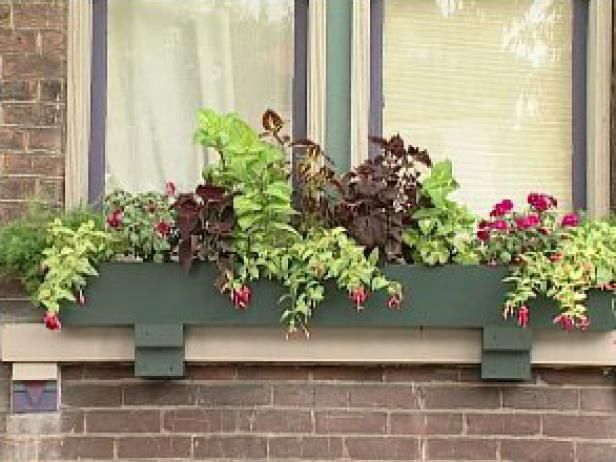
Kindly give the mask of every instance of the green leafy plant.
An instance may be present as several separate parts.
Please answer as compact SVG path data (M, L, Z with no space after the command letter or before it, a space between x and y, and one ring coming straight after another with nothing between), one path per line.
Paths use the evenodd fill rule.
M170 204L175 200L167 195L153 192L134 195L124 191L116 191L106 196L104 203L104 210L108 229L118 238L119 248L119 253L149 261L161 262L169 259L171 247L170 240L172 236L174 220L174 214Z
M60 304L63 300L85 302L82 290L86 283L86 277L97 275L94 265L107 258L111 255L113 236L109 233L97 227L96 223L92 220L84 222L74 231L60 219L55 219L49 226L47 237L47 247L43 251L42 268L44 272L44 277L35 295L35 302L47 310L49 319L54 319L56 314L60 309Z
M35 293L44 278L44 272L42 267L43 253L48 244L48 233L49 223L56 218L61 218L64 224L71 229L75 230L83 223L90 220L94 221L99 227L102 221L100 215L86 208L79 208L65 212L39 203L31 203L25 217L7 224L0 228L0 279L6 279L18 278L29 295Z
M280 280L290 292L280 300L286 305L282 315L283 322L287 323L290 332L294 332L299 328L306 332L309 320L317 306L325 297L325 282L329 280L334 281L339 289L345 290L356 308L361 310L371 291L386 290L390 296L388 303L391 308L399 308L402 300L402 290L400 284L386 279L377 267L378 257L378 249L373 250L369 257L365 257L365 249L353 241L342 228L311 230L305 237L298 239L291 245L285 248L275 247L264 249L252 259L246 259L239 273L241 283L236 283L234 290L237 296L245 289L244 281L257 278L264 274L267 278Z
M555 301L559 309L559 313L553 320L567 330L575 328L586 329L590 323L585 302L590 289L616 290L616 227L605 221L598 220L587 222L580 226L567 226L563 231L554 249L547 252L530 251L521 255L519 264L512 267L512 274L505 281L512 284L512 290L508 293L505 308L505 316L516 316L519 324L524 326L528 323L531 311L531 300L540 296L546 297Z
M235 114L220 115L210 110L201 110L199 114L200 127L196 135L196 140L205 147L214 149L220 155L220 162L206 168L203 173L206 183L226 188L233 197L233 206L237 226L234 237L236 250L241 254L246 254L264 247L283 245L298 235L296 231L290 224L291 217L296 213L292 206L292 190L289 180L289 171L284 150L280 145L289 139L279 134L283 121L272 111L267 111L263 118L263 125L267 135L275 139L275 144L266 141Z
M433 165L429 175L422 180L421 195L428 199L431 205L422 207L411 214L415 225L407 229L403 236L404 242L409 246L413 262L429 265L442 265L453 262L463 264L477 264L479 260L479 255L476 249L474 234L475 218L466 207L461 205L448 198L459 187L453 176L451 161L447 160Z

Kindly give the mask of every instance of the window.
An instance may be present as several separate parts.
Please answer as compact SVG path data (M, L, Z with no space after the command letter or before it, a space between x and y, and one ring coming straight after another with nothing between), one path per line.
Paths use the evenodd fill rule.
M504 196L523 203L528 191L548 191L560 198L563 207L585 207L586 83L586 38L589 4L583 0L517 0L505 2L494 0L477 0L470 2L451 0L379 0L382 21L375 37L378 68L376 101L371 115L382 119L371 125L382 128L384 134L399 133L412 144L427 148L434 159L451 158L461 187L458 198L477 212L485 213L492 204Z
M291 119L294 138L309 136L325 145L330 157L343 167L361 162L369 154L368 135L400 133L412 143L429 149L435 159L450 157L463 188L458 196L481 214L494 200L507 196L520 201L528 190L544 190L558 195L563 203L601 215L609 210L609 157L612 3L601 0L396 0L336 1L282 0L91 0L69 3L69 94L67 160L67 204L77 204L87 195L91 203L100 199L105 190L105 171L110 185L136 189L160 188L160 182L172 176L184 187L197 180L204 154L192 145L195 108L207 106L240 112L251 120L266 106L273 106Z
M191 190L198 182L207 154L193 142L198 108L206 107L225 112L238 112L255 126L259 126L262 112L270 106L292 123L296 135L305 129L305 78L306 3L289 0L210 0L206 1L194 0L95 0L93 30L93 112L90 169L90 199L96 201L107 191L118 188L134 191L160 190L166 180L173 179L181 190Z

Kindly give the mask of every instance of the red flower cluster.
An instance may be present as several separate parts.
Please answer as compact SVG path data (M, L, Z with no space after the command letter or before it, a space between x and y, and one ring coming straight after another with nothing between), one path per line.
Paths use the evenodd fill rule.
M537 193L530 193L527 198L528 203L535 211L539 212L543 212L549 209L557 207L557 200L553 196L545 194Z
M109 227L115 229L119 228L122 224L123 213L121 209L117 209L108 215L106 220Z
M570 332L576 327L582 331L587 330L590 325L590 320L586 315L580 316L575 322L572 316L565 314L561 314L554 317L553 322L554 324L558 324L566 331Z
M349 296L350 300L355 304L358 310L363 308L363 305L366 301L368 297L368 293L364 287L360 287L350 291Z
M514 231L527 231L534 230L546 236L552 235L553 230L548 226L543 225L550 222L544 213L557 207L557 201L552 195L537 193L530 193L527 198L527 201L530 206L530 210L523 214L514 212L514 203L509 199L504 199L494 205L490 213L491 221L483 220L479 223L478 229L476 234L478 239L483 242L489 241L493 231L500 233L510 233ZM571 213L564 216L560 224L563 227L575 227L579 225L579 218L575 213Z
M252 293L250 288L246 285L242 285L239 289L232 289L230 296L232 302L237 309L245 309L250 304Z
M44 323L47 329L54 330L60 330L61 328L61 323L56 312L47 311L44 315L43 320Z
M517 229L522 230L527 230L535 227L539 225L540 221L539 217L535 214L529 214L529 215L517 217L515 221Z
M564 227L577 227L579 224L579 218L577 214L571 213L564 216L561 222L561 226Z

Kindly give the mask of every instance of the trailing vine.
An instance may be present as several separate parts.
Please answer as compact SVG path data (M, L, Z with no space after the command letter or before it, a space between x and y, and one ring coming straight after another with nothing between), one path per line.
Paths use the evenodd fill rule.
M45 319L48 325L56 326L57 316L62 301L85 303L83 292L86 282L86 277L98 275L95 265L111 256L113 245L113 236L107 232L97 227L94 221L83 222L75 231L67 226L59 219L55 219L50 225L48 234L47 245L43 252L42 268L44 272L44 277L35 295L35 301L48 312Z

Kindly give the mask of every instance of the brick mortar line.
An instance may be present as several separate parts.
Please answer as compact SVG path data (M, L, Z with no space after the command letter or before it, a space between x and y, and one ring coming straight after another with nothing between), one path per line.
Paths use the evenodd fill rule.
M323 381L283 379L277 380L261 380L237 378L233 379L195 379L186 378L178 380L174 380L173 384L190 385L206 385L213 384L228 385L239 384L286 386L300 385L304 384L308 386L321 384L363 388L379 386L385 387L392 386L399 388L413 385L417 387L433 387L454 386L461 389L474 388L504 388L511 390L529 389L534 390L575 390L598 389L616 389L616 385L604 385L600 384L592 385L544 385L526 384L520 385L485 383L449 382L376 382L369 382L353 381L349 382L335 381ZM148 383L139 379L129 378L111 379L89 378L69 379L65 381L70 383L97 382L104 383L113 381L118 382L138 380L140 384ZM103 361L94 363L107 364ZM4 202L0 198L0 203ZM11 200L6 202L15 202ZM56 177L48 177L52 179Z
M384 413L400 415L479 415L502 416L527 415L548 415L576 417L586 416L591 417L615 417L616 409L603 411L581 410L577 412L573 410L543 409L504 408L492 409L471 409L437 408L411 409L383 407L354 407L328 406L324 407L260 404L256 405L252 404L206 405L201 404L187 405L162 405L150 404L146 405L123 405L120 409L116 406L102 407L94 407L65 405L62 410L71 412L80 411L87 413L102 411L107 412L118 412L151 411L159 410L166 413L178 410L201 410L240 411L249 409L314 412L318 413L327 412L376 413Z
M604 438L562 437L535 434L531 435L510 435L506 434L498 435L430 434L409 434L367 433L327 433L305 432L262 432L230 431L228 432L208 432L204 433L186 432L164 433L157 432L141 433L69 433L26 435L0 434L10 440L20 442L32 442L63 439L80 438L97 438L114 439L141 438L145 439L161 437L168 438L178 437L185 438L228 438L245 437L265 439L290 438L332 438L349 439L372 438L395 439L414 439L446 441L451 439L467 441L500 441L505 440L520 441L533 440L531 441L570 442L614 445L614 438L608 437Z

